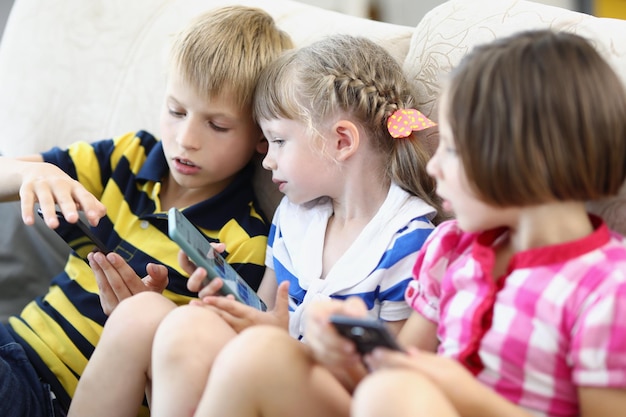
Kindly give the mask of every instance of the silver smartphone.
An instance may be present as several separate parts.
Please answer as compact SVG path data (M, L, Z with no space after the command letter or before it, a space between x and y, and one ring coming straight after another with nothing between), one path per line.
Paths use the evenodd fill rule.
M223 295L233 295L238 301L263 311L267 309L266 305L240 275L224 259L210 244L206 237L176 208L171 208L168 212L168 233L171 238L197 266L202 267L207 271L207 280L211 280L217 277L222 277L224 285L221 289Z

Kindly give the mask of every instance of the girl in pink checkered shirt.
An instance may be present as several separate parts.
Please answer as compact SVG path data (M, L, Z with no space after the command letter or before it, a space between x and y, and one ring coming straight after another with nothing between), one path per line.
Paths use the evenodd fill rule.
M358 299L313 303L307 311L306 344L294 343L286 333L272 328L255 327L244 332L216 359L204 398L218 410L222 404L240 404L238 416L461 416L466 417L579 416L588 417L613 416L626 410L626 245L623 237L609 230L603 220L587 213L585 201L616 194L626 177L626 93L617 75L586 40L576 35L543 31L524 32L474 49L452 73L439 105L440 144L427 169L437 181L437 192L456 219L440 224L421 251L405 298L415 310L397 337L405 353L379 348L361 358L352 342L339 336L329 323L330 314L364 316L366 309Z
M405 298L421 316L419 325L438 336L437 356L408 349L408 355L379 350L366 359L372 369L378 369L356 391L353 414L360 416L382 415L487 416L608 416L626 410L626 250L623 237L611 232L600 218L587 214L584 201L617 194L626 174L626 95L618 77L587 41L573 34L540 31L523 33L477 48L453 72L442 96L439 113L440 144L427 169L437 181L437 192L457 218L436 229L420 254ZM397 401L390 401L391 396L403 396Z

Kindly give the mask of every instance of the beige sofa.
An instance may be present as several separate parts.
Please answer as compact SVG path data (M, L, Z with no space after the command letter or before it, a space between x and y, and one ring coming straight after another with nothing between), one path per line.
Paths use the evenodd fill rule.
M410 77L418 86L422 110L434 117L441 78L475 45L522 29L545 27L574 31L590 37L626 81L626 21L595 18L566 10L526 1L500 0L452 0L432 10L414 27L387 24L349 16L286 0L16 0L0 46L0 152L6 155L17 155L41 151L53 146L65 146L76 140L95 140L142 128L158 134L158 113L165 84L163 68L170 36L194 15L204 10L234 3L254 5L268 10L300 46L328 34L342 32L367 36L384 45L403 65ZM40 225L26 229L21 225L18 205L4 202L0 207L0 320L20 308L27 301L44 290L51 275L60 269L67 249L57 236ZM593 209L604 211L613 225L626 233L626 203L621 199L597 205ZM260 195L269 212L279 196L269 183L261 180Z

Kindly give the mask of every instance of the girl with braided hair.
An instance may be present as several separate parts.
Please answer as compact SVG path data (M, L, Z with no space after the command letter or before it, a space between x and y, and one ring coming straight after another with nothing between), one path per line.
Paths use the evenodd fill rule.
M206 271L198 267L190 276L189 288L196 286L201 298L168 314L158 322L146 318L145 308L136 320L127 320L138 315L117 313L125 320L111 319L76 391L80 398L91 400L81 408L88 415L134 416L146 386L154 401L151 415L191 415L205 386L180 382L207 380L214 359L226 344L247 328L268 325L299 345L305 334L303 315L312 300L344 299L355 295L363 300L371 317L384 320L395 333L403 325L411 311L403 295L410 280L417 253L439 219L434 181L425 172L429 156L424 138L434 124L415 109L415 95L399 64L380 46L363 38L342 35L327 38L302 49L288 51L265 68L256 87L253 112L270 147L262 165L273 173L273 181L285 195L273 217L266 254L266 270L258 292L269 309L264 312L217 294L223 280L216 278L200 290ZM121 302L114 313L132 308L131 303ZM111 401L102 405L102 390ZM163 388L184 386L186 392ZM239 414L225 411L222 416ZM150 293L138 296L155 298ZM126 370L120 379L119 369Z

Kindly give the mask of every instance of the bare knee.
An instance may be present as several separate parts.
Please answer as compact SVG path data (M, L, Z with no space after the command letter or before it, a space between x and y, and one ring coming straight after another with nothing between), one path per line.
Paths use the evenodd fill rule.
M214 373L224 372L231 375L241 372L243 377L247 375L252 378L266 376L268 372L275 374L282 369L293 369L297 364L310 360L303 348L302 344L290 336L287 331L277 327L260 325L251 327L243 331L227 345L216 359Z
M188 359L193 356L196 363L205 362L210 364L221 348L237 334L222 318L211 310L200 306L186 305L177 308L170 312L162 321L156 333L153 350L154 360L170 364L179 363L194 363Z
M436 385L425 377L414 371L408 370L381 370L367 376L359 385L354 393L351 417L387 416L426 415L441 417L454 417L459 416L450 403Z
M152 340L157 328L164 317L172 311L176 306L173 302L167 299L160 294L151 292L142 292L124 300L117 306L106 322L103 333L103 337L112 338L122 338L128 344L129 340L135 340L147 338Z

